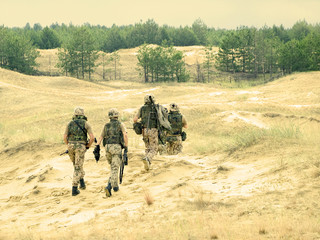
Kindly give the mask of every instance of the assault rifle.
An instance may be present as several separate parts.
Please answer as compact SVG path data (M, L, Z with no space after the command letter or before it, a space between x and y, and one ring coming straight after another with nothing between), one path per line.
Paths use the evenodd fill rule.
M66 151L60 154L60 156L65 155L63 154L68 154L68 150L66 150Z
M156 105L153 100L151 96L149 96L149 99L153 106L156 112L157 125L158 133L158 138L163 145L166 143L163 143L162 138L162 133L160 124L158 110ZM149 127L149 123L150 115L149 113L148 123L148 127Z
M119 179L121 185L123 177L124 170L124 166L127 165L128 165L128 158L127 154L128 148L126 147L124 147L124 152L123 152L121 164L120 168L120 172Z

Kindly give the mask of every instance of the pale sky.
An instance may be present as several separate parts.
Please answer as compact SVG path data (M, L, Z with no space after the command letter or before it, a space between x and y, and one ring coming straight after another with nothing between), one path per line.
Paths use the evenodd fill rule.
M305 20L311 24L320 23L320 0L191 0L92 0L0 0L0 24L9 27L23 27L29 22L31 26L36 23L40 23L42 27L49 26L53 23L60 23L79 25L86 23L93 25L104 25L109 27L113 24L119 25L127 25L152 19L161 26L165 24L176 27L183 26L191 26L194 21L199 18L209 27L220 28L235 29L240 26L254 26L259 28L265 25L270 26L276 25L279 26L290 27L299 20Z

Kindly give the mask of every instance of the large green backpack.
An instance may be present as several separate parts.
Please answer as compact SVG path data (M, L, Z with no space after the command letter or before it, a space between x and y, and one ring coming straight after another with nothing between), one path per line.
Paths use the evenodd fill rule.
M141 109L141 122L144 128L157 128L157 113L154 105L149 103L144 105L143 105Z
M171 131L170 129L169 134L174 135L181 135L182 131L183 124L182 123L182 116L180 112L174 111L170 111L168 115L168 119L171 125Z
M124 141L123 134L121 128L121 122L116 119L111 119L109 123L106 124L104 128L104 132L105 136L103 140L103 146L105 146L107 144L120 144L122 147L123 149L124 145Z
M72 121L68 124L68 141L80 141L87 142L87 131L85 128L86 118L82 116L75 116Z

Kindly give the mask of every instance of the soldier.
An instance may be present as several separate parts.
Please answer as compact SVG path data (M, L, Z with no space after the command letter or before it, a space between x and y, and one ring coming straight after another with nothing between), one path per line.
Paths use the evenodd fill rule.
M128 148L128 141L127 132L125 127L123 123L118 120L119 114L118 110L114 108L107 113L111 121L105 124L100 137L97 143L99 146L102 140L106 151L106 157L109 163L111 168L110 175L107 187L105 188L106 196L109 197L112 195L111 192L112 188L116 193L119 189L118 178L120 165L122 160L122 149L123 147L127 152Z
M170 111L168 117L168 119L171 125L171 131L167 131L167 153L170 155L175 155L181 152L182 150L182 138L181 136L182 132L182 128L187 128L187 122L184 116L180 113L178 105L175 103L171 103L170 106Z
M74 115L72 119L68 124L65 131L64 136L64 141L68 146L68 153L74 167L74 170L72 186L72 197L77 195L81 192L77 189L80 182L80 189L85 189L86 187L84 180L85 173L83 168L85 153L87 149L89 149L94 140L94 136L92 132L91 126L87 123L87 118L84 114L84 109L80 107L76 107L74 111ZM90 137L90 141L88 143L87 135L88 133Z
M161 129L161 133L158 137L158 151L160 155L165 155L167 153L166 144L166 137L167 131L166 129L162 127ZM167 118L168 114L168 109L164 107L165 108L163 108Z
M142 123L143 131L142 129L143 140L145 144L145 155L142 160L143 161L145 170L149 171L152 161L153 157L157 154L158 150L158 126L159 117L157 111L158 109L161 113L165 113L163 107L155 104L155 97L151 94L147 94L144 98L144 104L139 110L133 120L135 124L140 118Z

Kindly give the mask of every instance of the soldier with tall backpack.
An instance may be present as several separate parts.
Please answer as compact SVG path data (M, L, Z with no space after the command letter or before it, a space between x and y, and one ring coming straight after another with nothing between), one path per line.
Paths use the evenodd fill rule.
M186 137L186 133L182 131L182 128L187 128L187 122L184 116L180 113L179 106L175 103L171 103L170 106L170 110L168 115L168 119L171 125L171 130L167 132L167 153L170 155L175 155L181 152L183 147L182 145L182 141L184 141Z
M149 171L152 161L153 157L157 154L158 150L158 140L162 141L160 135L161 137L161 132L163 128L170 129L170 125L167 118L167 114L163 106L159 105L160 104L155 104L155 98L153 94L147 94L144 98L144 105L140 107L138 111L133 120L134 122L134 129L140 118L141 120L140 124L141 126L141 131L143 138L145 145L145 155L142 160L143 161L145 170ZM135 130L137 134L138 131Z
M74 114L72 120L68 124L65 131L64 136L64 141L68 148L68 153L74 167L73 179L72 184L72 197L77 195L81 192L77 189L80 182L80 189L87 189L85 184L84 179L85 172L83 168L85 153L87 149L89 149L94 140L94 136L92 132L91 126L87 123L87 118L84 113L84 109L80 107L75 107ZM89 143L87 137L88 133L90 138Z

